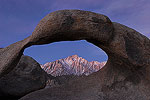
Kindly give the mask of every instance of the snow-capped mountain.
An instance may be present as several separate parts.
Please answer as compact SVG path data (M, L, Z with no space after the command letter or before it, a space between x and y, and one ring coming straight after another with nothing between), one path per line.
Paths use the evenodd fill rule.
M83 58L76 55L71 55L73 56L70 56L66 58L57 60L53 62L49 62L43 65L40 66L47 72L47 73L52 75L53 76L71 75L88 75L99 70L100 69L107 63L105 62L101 62L101 63L97 61L88 62L88 61Z

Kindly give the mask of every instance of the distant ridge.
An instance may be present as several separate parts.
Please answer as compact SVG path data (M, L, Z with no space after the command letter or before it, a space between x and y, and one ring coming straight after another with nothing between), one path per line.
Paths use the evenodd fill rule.
M100 69L106 64L106 60L105 62L101 62L101 63L97 61L88 62L88 61L83 58L78 56L79 55L74 55L70 56L66 58L57 60L53 62L49 62L43 65L41 65L41 68L45 70L47 73L52 75L53 76L71 75L88 75L99 70Z

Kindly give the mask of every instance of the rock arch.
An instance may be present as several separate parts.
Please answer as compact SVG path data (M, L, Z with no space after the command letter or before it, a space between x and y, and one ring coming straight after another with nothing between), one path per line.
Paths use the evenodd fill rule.
M18 61L23 52L24 49L30 46L35 45L45 44L54 42L59 41L67 41L82 40L86 40L92 42L99 42L96 44L105 44L107 45L110 41L112 36L113 30L113 25L109 18L103 15L97 14L92 12L76 10L60 10L62 11L57 11L49 14L44 18L42 19L33 32L32 35L27 38L23 40L13 44L1 50L1 57L2 57L0 61L1 66L0 69L0 76L1 76L9 71L9 69L11 70L15 65L14 63ZM5 54L5 59L3 58L4 56Z
M32 35L25 39L16 43L12 44L6 48L0 49L0 77L2 77L9 72L15 67L23 53L24 49L30 46L34 45L38 45L50 43L58 41L67 41L82 40L86 40L90 42L103 49L107 53L108 57L108 61L105 67L99 72L101 76L100 81L102 92L102 89L104 93L109 88L107 87L118 82L124 82L128 81L132 83L141 87L149 87L148 83L150 82L150 74L149 76L150 71L149 66L150 68L150 40L136 31L132 29L118 23L111 22L109 18L103 15L87 11L75 10L59 10L61 11L52 12L42 19L33 32ZM147 94L142 88L139 93Z

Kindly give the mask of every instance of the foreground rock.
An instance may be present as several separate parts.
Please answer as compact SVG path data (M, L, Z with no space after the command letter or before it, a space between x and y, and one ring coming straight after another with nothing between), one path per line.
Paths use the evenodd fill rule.
M76 75L78 76L83 75L87 75L92 74L92 73L97 71L101 69L106 63L107 62L101 62L101 63L97 61L88 62L88 61L83 58L76 55L71 55L73 56L70 56L66 58L57 60L53 62L49 62L43 65L41 65L42 69L43 69L49 74L56 77L56 76L69 75Z
M28 56L22 56L19 62L15 68L8 74L0 79L0 93L1 99L3 96L3 100L7 100L6 99L10 100L19 98L33 91L41 89L45 87L46 83L46 74L40 67L40 66L35 60Z
M79 76L73 75L61 75L63 76L58 76L54 77L50 76L51 77L47 77L46 87L44 88L49 88L56 87L66 84L67 84L72 81L75 80L76 80L80 77Z
M63 41L86 40L94 44L105 51L108 56L108 60L105 66L99 71L88 76L84 76L70 82L64 85L57 87L49 88L30 93L19 100L149 100L150 98L150 40L136 31L123 25L116 23L112 23L106 16L86 11L74 10L63 10L61 11L57 11L47 15L45 18L43 18L35 29L31 36L22 41L18 42L0 50L0 75L1 77L5 75L11 71L17 64L22 54L24 49L30 46L35 45L45 44L59 41Z

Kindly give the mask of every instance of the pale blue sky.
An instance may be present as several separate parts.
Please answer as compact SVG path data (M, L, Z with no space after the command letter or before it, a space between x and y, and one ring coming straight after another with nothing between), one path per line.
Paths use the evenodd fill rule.
M130 27L140 32L144 35L150 38L150 0L0 0L0 47L5 47L9 45L25 38L31 35L34 29L40 20L49 13L57 10L68 9L76 9L92 11L98 13L103 14L107 16L114 22L118 22L125 25ZM98 61L103 61L107 60L107 55L101 50L92 44L89 43L83 40L82 41L70 42L62 42L50 44L49 45L35 46L31 47L25 50L24 54L27 55L31 56L38 61L38 62L43 64L43 63L52 61L69 56L76 54L80 56L81 56L89 61L97 60Z

